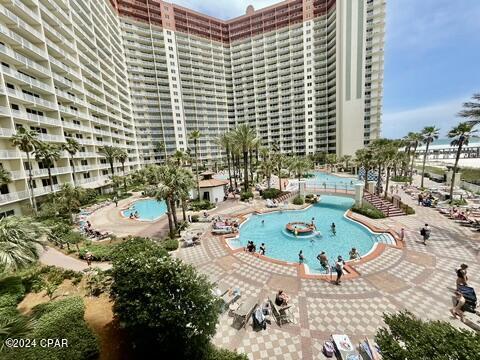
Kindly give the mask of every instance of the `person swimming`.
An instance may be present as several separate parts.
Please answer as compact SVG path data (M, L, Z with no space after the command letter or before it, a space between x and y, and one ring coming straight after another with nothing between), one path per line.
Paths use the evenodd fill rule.
M333 235L336 235L336 226L334 222L332 222L331 227L331 231Z

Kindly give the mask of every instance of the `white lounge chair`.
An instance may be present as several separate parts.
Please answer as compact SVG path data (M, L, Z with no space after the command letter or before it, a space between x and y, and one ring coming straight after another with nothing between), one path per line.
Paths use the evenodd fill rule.
M256 299L257 298L250 297L241 303L237 309L233 311L233 315L234 315L236 321L240 323L242 327L245 327L248 322L248 320L254 311L258 303Z
M359 353L356 351L354 346L348 336L343 334L332 335L332 340L340 360L361 360Z

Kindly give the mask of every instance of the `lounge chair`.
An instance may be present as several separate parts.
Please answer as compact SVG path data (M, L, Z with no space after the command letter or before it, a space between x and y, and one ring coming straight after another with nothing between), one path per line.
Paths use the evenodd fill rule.
M226 227L216 228L212 229L212 233L215 234L228 234L233 232L233 227L231 226L224 226Z
M272 313L278 325L280 326L284 323L293 322L293 314L292 314L290 309L292 305L280 306L276 305L275 301L276 297L276 292L269 300L271 304L272 309Z
M339 360L361 360L359 353L356 351L354 346L347 335L341 334L343 335L332 335L332 340L334 344Z
M222 281L219 281L213 290L214 295L221 297L227 293L230 289L231 287L226 283Z
M367 337L364 341L360 342L359 347L359 351L361 355L364 360L381 360L382 358L379 352L378 346L373 342L369 339Z
M231 288L220 297L223 302L223 310L227 309L230 305L231 304L241 297L240 291L237 289L232 290Z
M239 307L235 310L233 312L234 318L235 316L235 321L239 322L242 326L243 327L245 327L249 319L256 307L258 303L256 299L257 298L250 297L241 303Z

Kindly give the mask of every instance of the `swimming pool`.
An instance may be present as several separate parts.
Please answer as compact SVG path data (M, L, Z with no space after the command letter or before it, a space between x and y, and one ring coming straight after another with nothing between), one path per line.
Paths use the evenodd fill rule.
M165 201L159 201L155 199L145 199L141 200L138 200L132 203L128 209L121 212L127 219L130 215L132 213L138 212L138 220L151 221L155 220L159 218L166 213L167 207Z
M345 212L353 205L354 200L350 198L323 195L319 203L304 210L279 211L262 215L253 215L241 226L239 237L228 241L232 248L245 247L249 239L253 241L258 249L261 243L266 243L266 256L289 262L298 262L298 254L302 249L308 267L311 273L321 273L321 268L319 262L316 258L321 251L325 251L331 264L340 255L348 261L350 251L354 246L362 256L371 251L376 242L395 243L390 235L373 233L364 226L344 216ZM285 230L285 225L290 222L302 222L311 223L313 217L317 230L320 234L296 236ZM332 221L336 226L335 235L331 230Z
M321 172L314 172L315 177L307 178L306 180L307 184L314 185L317 187L320 187L326 185L327 188L332 188L336 187L339 189L344 189L353 190L355 184L360 183L364 183L361 181L354 177L342 177L334 175L329 173Z

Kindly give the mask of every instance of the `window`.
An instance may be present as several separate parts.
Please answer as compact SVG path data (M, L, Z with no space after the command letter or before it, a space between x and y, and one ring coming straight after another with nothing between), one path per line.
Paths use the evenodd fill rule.
M10 83L6 83L7 88L11 89L15 89L15 86L14 85Z
M16 104L11 104L11 109L14 110L19 110L19 106Z
M90 173L88 172L84 173L83 174L83 178L85 179L89 179L90 177Z

